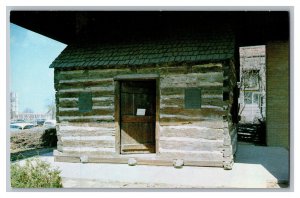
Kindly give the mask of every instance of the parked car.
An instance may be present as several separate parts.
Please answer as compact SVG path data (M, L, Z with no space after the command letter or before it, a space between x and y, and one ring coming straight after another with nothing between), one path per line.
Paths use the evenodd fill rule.
M20 123L26 123L26 121L24 120L19 119L11 121L11 124Z
M10 124L10 128L12 131L21 130L29 129L34 127L34 125L30 123L12 123L14 124Z
M46 120L43 125L44 127L49 128L55 128L56 126L56 120Z

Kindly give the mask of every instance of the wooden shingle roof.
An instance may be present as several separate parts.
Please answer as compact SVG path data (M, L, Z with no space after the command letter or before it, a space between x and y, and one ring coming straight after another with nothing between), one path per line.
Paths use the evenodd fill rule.
M234 56L234 38L232 34L214 34L210 34L197 36L193 35L178 38L174 37L172 38L151 40L133 41L129 41L120 43L101 43L97 44L93 43L77 44L70 45L54 60L50 67L55 68L78 67L96 67L109 66L132 65L147 65L173 63L178 63L199 62L210 61L214 62L231 58Z

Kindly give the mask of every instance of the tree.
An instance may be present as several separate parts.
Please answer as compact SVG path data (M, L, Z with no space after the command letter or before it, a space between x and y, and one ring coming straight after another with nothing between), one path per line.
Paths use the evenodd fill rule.
M50 102L47 106L47 112L45 112L51 116L51 119L55 119L56 115L56 105L54 101L53 100L51 101Z

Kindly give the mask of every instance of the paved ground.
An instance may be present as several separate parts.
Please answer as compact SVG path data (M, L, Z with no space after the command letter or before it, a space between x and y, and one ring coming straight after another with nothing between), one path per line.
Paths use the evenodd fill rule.
M63 179L63 184L65 188L152 188L277 188L281 186L288 187L287 183L289 179L288 151L284 148L272 147L262 147L251 145L239 144L236 160L232 170L225 170L221 168L197 167L184 167L180 169L176 169L172 167L160 166L147 166L143 165L133 166L129 166L125 164L102 164L86 163L88 164L54 162L52 155L40 157L50 162L55 166L59 167L62 171L61 175Z

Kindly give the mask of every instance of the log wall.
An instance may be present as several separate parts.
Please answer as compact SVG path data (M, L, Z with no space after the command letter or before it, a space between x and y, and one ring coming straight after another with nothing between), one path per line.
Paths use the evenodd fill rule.
M67 71L55 69L55 83L57 110L58 132L58 151L66 155L79 157L85 155L92 157L118 156L116 145L116 132L114 120L115 102L115 83L113 79L115 76L125 74L160 74L159 85L159 124L157 133L157 156L164 159L181 159L193 161L211 162L219 164L228 164L236 147L235 148L236 133L232 124L228 124L232 120L230 111L232 108L233 97L234 93L231 91L235 83L235 79L231 79L233 70L233 64L213 63L209 64L195 65L148 67L120 68L95 69L91 70L73 70ZM184 97L185 89L193 87L201 88L201 109L186 109L184 106ZM91 112L78 112L78 95L83 92L91 92L93 105ZM229 98L224 101L224 92L228 92Z
M198 65L190 66L184 74L181 70L184 68L171 68L167 74L162 74L160 80L160 122L159 155L169 158L189 160L196 159L204 161L223 161L223 156L222 152L223 148L223 115L225 115L223 108L223 73L222 64L208 64L204 65ZM184 105L185 103L185 88L196 87L201 89L201 109L185 109Z
M224 137L223 160L223 165L225 169L232 169L233 162L235 153L237 149L237 134L238 110L238 99L237 78L236 74L235 65L232 60L224 63L224 81L223 86L224 92L223 99L225 103L224 108L226 111L226 115L223 117L224 121Z

